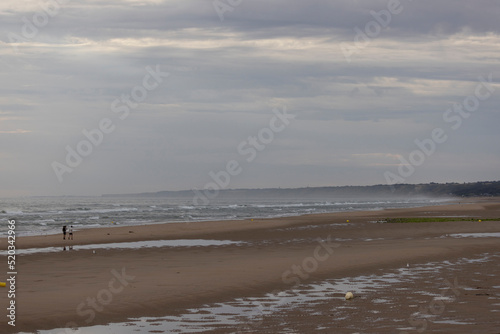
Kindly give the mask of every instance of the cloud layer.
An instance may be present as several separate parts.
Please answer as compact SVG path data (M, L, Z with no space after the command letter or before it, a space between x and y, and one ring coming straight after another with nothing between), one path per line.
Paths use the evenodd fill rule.
M500 179L499 93L500 9L493 1L377 1L263 1L147 0L113 1L8 1L0 3L0 152L1 196L30 195L71 195L202 188L211 180L209 173L224 170L228 161L236 160L244 167L241 173L231 179L230 188L283 187L386 183L386 171L399 176L398 167L418 148L414 141L432 138L433 129L443 128L448 138L403 180L410 183ZM285 109L296 118L248 163L237 147L269 126L275 108ZM67 166L67 146L75 150L85 137L82 131L96 129L104 118L115 126L77 167ZM475 94L480 78L491 77L491 93L454 129L455 122L445 120L448 108ZM170 74L139 103L122 101L140 93L148 69L157 67ZM54 171L54 161L73 170L64 173L62 183ZM129 106L127 117L116 111L116 106Z

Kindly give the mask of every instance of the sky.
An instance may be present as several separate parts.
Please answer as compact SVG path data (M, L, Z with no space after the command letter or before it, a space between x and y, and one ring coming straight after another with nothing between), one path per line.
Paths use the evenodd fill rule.
M231 188L299 187L440 182L467 182L500 179L500 60L500 7L495 0L328 0L24 0L2 0L0 10L0 197L57 195L92 195L192 189L203 191Z

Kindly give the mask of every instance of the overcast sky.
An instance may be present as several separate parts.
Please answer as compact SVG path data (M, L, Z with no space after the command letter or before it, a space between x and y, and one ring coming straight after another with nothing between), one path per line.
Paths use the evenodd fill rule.
M204 188L212 181L211 172L222 177L220 187L234 188L289 187L382 184L389 182L461 182L500 179L500 6L496 0L402 0L399 5L392 0L162 0L3 0L0 6L0 196L51 195L87 195ZM93 133L93 144L83 133L84 129ZM221 175L231 175L227 185ZM419 148L416 139L428 144ZM68 159L68 149L75 153Z

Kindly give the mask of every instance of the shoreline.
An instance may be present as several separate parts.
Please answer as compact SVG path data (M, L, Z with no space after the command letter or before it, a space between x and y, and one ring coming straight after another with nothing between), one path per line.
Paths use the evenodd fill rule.
M443 204L427 205L405 208L393 208L377 210L360 210L292 215L288 215L280 217L246 219L209 220L177 222L167 222L138 225L122 225L86 228L74 231L76 239L71 242L72 245L102 244L107 243L144 241L155 240L166 240L184 238L193 238L207 234L220 229L225 230L250 230L276 227L292 223L298 225L302 224L310 218L322 220L327 219L337 219L343 217L373 216L378 217L380 213L386 212L393 216L397 212L402 213L401 217L412 216L412 212L427 208L431 209L453 205L476 205L481 203L500 202L500 197L477 197L464 201L460 199L449 199ZM17 249L51 247L61 247L71 245L68 241L62 240L62 232L52 234L18 236L17 243ZM156 230L157 234L151 233L152 229ZM7 239L3 235L0 240Z
M371 209L361 207L357 208L352 207L349 209L333 209L324 211L319 207L317 213L295 212L291 211L284 214L270 214L250 216L234 218L228 217L224 218L220 217L187 219L184 220L180 219L159 221L146 221L141 223L129 222L119 222L113 223L113 217L107 217L110 221L97 223L81 224L77 222L74 228L77 231L99 228L128 227L147 225L159 225L167 223L172 224L184 224L198 222L225 221L255 219L276 219L292 217L313 214L327 214L339 212L368 211L381 211L392 207L382 207ZM457 200L457 198L447 197L442 197L428 200L430 202L419 202L419 197L415 203L410 200L405 200L400 202L394 201L386 201L382 200L381 202L375 200L363 202L344 202L330 201L324 202L333 205L369 205L378 204L383 205L388 203L395 208L408 208L432 205L441 205L447 203L451 203ZM61 225L54 226L50 229L42 231L36 231L36 223L33 230L29 230L29 227L24 227L18 234L24 237L47 236L61 234L62 223ZM14 212L12 218L23 222L23 216L16 217ZM0 232L0 239L6 237L6 231ZM70 219L65 225L71 225ZM4 219L11 218L6 216ZM185 211L186 214L190 211ZM90 218L95 220L95 217Z
M90 229L77 231L73 245L156 240L191 239L207 239L241 241L246 244L203 247L170 247L115 250L99 250L96 254L88 250L26 255L18 256L18 319L15 331L0 324L1 332L12 333L42 329L63 328L69 323L85 326L125 321L130 317L161 316L178 313L187 308L240 297L261 295L274 290L287 290L298 280L303 284L328 278L370 273L379 268L398 268L410 263L456 258L488 251L500 253L498 238L441 238L447 234L458 233L500 232L500 221L385 224L372 222L391 217L408 217L471 216L478 218L500 218L500 199L487 198L467 204L451 204L403 209L343 212L268 219L161 224ZM91 308L85 305L87 298L99 297L99 292L109 290L116 273L122 273L121 277L133 277L121 291L88 322ZM62 235L21 237L17 241L18 249L63 246ZM317 263L317 268L306 276L295 275L291 270L316 254L326 259Z

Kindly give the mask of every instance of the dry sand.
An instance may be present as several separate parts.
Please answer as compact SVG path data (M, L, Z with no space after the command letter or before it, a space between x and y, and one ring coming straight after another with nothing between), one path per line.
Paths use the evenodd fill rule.
M417 217L466 216L480 219L500 217L500 199L476 199L471 203L455 203L439 206L378 211L348 212L273 219L165 224L95 229L76 231L73 251L62 251L62 247L69 244L60 235L17 238L17 248L61 247L61 252L17 256L16 327L7 326L5 316L0 325L1 334L65 327L69 324L84 326L126 321L129 317L160 316L179 313L188 308L196 308L203 304L227 301L237 297L260 296L273 291L284 291L299 283L306 284L327 279L370 274L383 270L405 267L407 263L452 260L488 253L500 255L500 238L451 238L444 235L456 233L500 232L500 221L386 224L373 222L388 217ZM485 290L484 294L461 293L464 303L455 303L446 310L469 316L476 314L479 321L473 324L431 324L434 331L445 333L500 333L500 313L486 312L485 308L500 302L500 292L493 287L500 286L500 256L494 265L481 269L490 272L480 284L473 280L478 269L465 266L459 280ZM284 324L298 333L321 332L316 325L322 324L325 333L354 333L356 326L332 318L332 305L317 303L314 315L307 316L295 310L280 311L279 317L266 317L258 325L246 328L243 332L262 333L278 333ZM241 241L240 245L200 247L169 247L119 250L78 250L78 245L166 239L211 239ZM365 321L359 324L359 331L369 333L396 332L401 325L382 320L370 329ZM381 304L377 312L387 320L397 309L385 309ZM359 319L363 319L363 298L355 299L352 305L359 305ZM222 326L211 331L215 333L232 333L235 329ZM7 298L4 294L0 300L0 307L6 312ZM92 298L96 301L98 311L90 311ZM423 288L424 282L415 281L414 289ZM401 310L408 303L401 295ZM6 265L6 256L0 256Z

